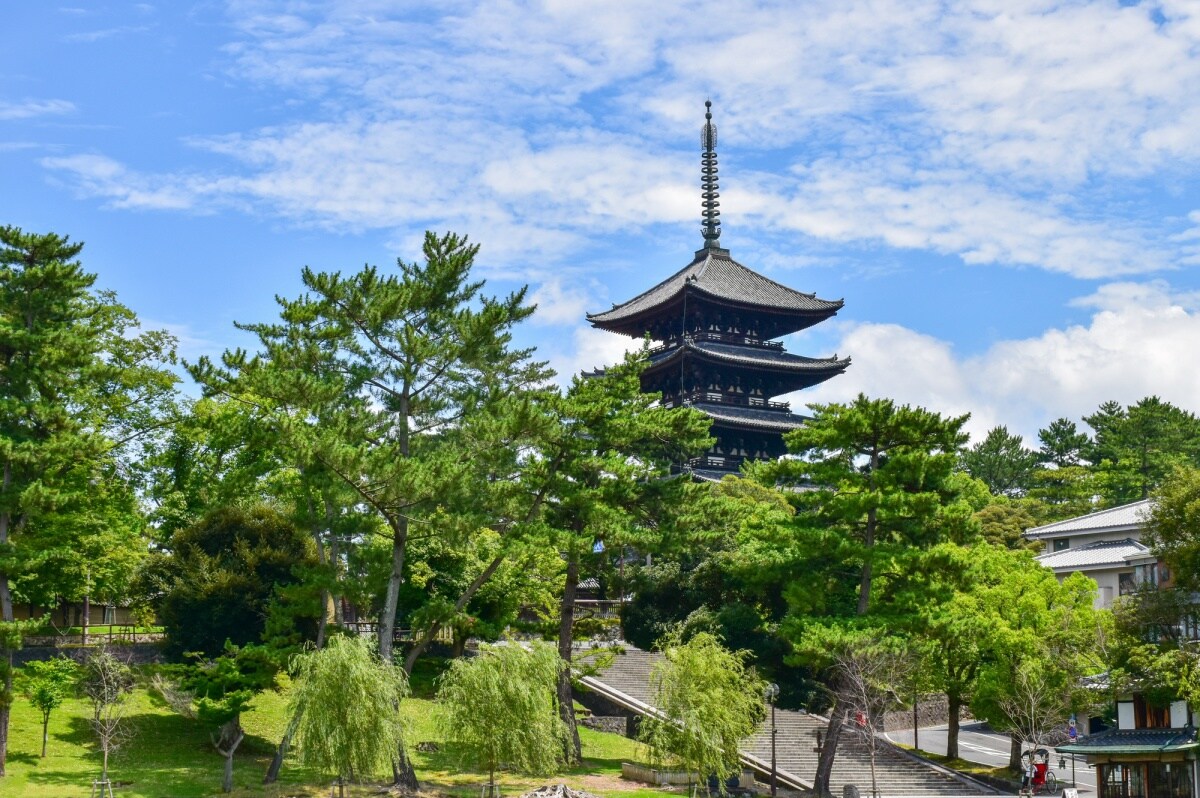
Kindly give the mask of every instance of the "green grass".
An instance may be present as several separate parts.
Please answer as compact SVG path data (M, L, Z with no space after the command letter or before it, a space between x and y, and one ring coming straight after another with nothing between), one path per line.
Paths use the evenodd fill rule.
M1004 765L995 767L958 758L952 758L918 749L914 749L909 746L901 746L931 761L935 762L953 770L972 776L982 776L1011 782L1018 784L1020 777Z
M195 721L182 717L154 701L144 690L137 690L131 697L126 721L133 736L110 759L110 777L117 786L116 795L144 798L198 798L219 793L223 760L213 749L205 729ZM13 706L7 767L8 776L0 782L0 797L61 798L90 795L92 780L100 774L100 756L87 722L88 706L81 700L70 700L51 715L48 756L40 759L40 716L20 697ZM306 783L320 784L320 776L293 766L286 769L277 788L267 791L259 784L284 726L284 697L274 693L261 696L254 711L244 718L247 735L235 758L235 783L239 788L238 796L318 795L295 788Z
M206 730L197 722L180 716L151 697L143 688L132 695L127 718L134 737L110 759L110 774L117 798L196 798L219 795L223 761L213 749ZM41 716L20 696L13 705L6 779L0 779L0 798L87 798L100 768L100 758L87 722L88 707L82 700L69 700L51 716L48 757L40 759ZM265 787L260 782L286 725L286 695L270 692L257 697L253 711L242 716L247 735L235 758L235 798L313 798L329 796L329 777L303 769L289 757L278 784ZM662 798L664 792L619 781L620 761L645 757L638 744L621 736L580 729L585 762L567 773L542 777L528 777L505 773L498 776L505 796L515 796L534 787L560 782L613 798ZM486 775L473 771L461 750L445 745L437 728L434 702L427 697L407 699L402 707L410 723L409 744L417 774L427 794L477 798ZM437 664L424 668L420 678L414 678L414 692L429 695ZM346 791L357 798L378 793L378 785ZM417 742L436 742L440 750L432 753L415 752Z

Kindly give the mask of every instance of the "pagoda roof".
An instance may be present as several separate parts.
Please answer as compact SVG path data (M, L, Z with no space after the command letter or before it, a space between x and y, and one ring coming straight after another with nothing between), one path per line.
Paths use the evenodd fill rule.
M659 311L675 304L685 292L693 292L726 304L778 314L825 318L834 315L844 304L842 300L830 301L817 298L814 294L800 292L782 285L761 275L733 260L726 249L709 248L698 251L692 263L652 288L628 301L603 312L587 315L588 320L595 326L637 336L643 331L640 322L654 316Z
M801 427L806 419L789 411L765 409L705 402L706 403L694 403L689 406L709 416L715 424L722 426L758 430L764 430L783 433Z
M811 358L790 354L779 348L736 344L699 340L689 336L682 346L675 345L650 353L650 369L675 362L687 352L692 352L708 360L780 372L797 373L826 373L830 376L843 371L850 365L850 358L838 359L836 355L829 358Z

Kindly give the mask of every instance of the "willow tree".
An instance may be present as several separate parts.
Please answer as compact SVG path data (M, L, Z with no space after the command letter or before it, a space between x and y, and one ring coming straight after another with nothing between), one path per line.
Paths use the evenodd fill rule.
M342 784L347 776L363 776L386 773L391 769L397 751L403 750L404 728L398 705L408 694L408 681L402 670L376 654L367 638L336 635L329 639L324 648L298 656L295 661L295 684L288 704L294 720L299 761L303 764L332 775Z
M659 644L664 658L656 663L651 673L652 702L662 715L648 715L643 719L639 736L649 747L657 760L675 758L701 783L711 773L723 781L740 770L739 745L754 732L765 713L763 681L746 664L747 652L732 652L722 646L720 640L710 633L700 632L684 643L677 634L669 635Z
M496 796L495 772L503 762L517 772L540 775L552 772L563 762L564 744L567 731L559 716L557 690L558 674L565 666L552 646L536 641L526 647L511 642L481 646L478 657L454 660L438 681L439 722L448 741L461 745L474 765L488 771L490 795Z

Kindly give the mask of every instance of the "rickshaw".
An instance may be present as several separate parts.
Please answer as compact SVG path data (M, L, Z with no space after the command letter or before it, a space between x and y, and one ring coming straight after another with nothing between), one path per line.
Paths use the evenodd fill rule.
M1036 795L1040 794L1053 795L1057 794L1059 790L1057 778L1050 768L1050 752L1044 748L1037 748L1023 753L1021 759L1023 770L1023 775L1021 792L1028 795Z

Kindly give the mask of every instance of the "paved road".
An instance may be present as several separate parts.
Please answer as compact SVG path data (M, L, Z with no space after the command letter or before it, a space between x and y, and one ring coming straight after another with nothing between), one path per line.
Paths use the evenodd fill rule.
M1009 737L990 731L983 723L971 723L960 726L959 743L959 756L969 761L995 766L1005 765L1008 761L1010 746ZM943 726L920 728L918 735L918 741L922 750L944 755L946 750L947 727ZM1080 795L1096 795L1095 772L1079 758L1075 764L1075 775ZM1066 769L1057 769L1058 757L1052 756L1051 762L1060 784L1069 785L1072 777L1072 760L1067 754ZM910 730L891 732L885 735L889 740L902 745L913 745L913 734Z

